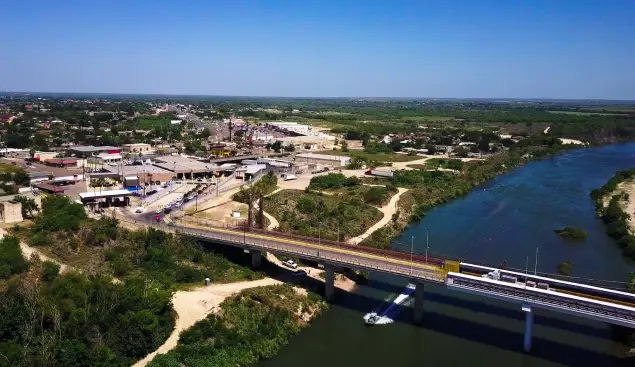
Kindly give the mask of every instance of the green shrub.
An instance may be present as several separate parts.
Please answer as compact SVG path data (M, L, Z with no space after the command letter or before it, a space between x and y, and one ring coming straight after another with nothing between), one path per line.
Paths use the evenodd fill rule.
M28 268L28 263L23 256L20 247L19 239L14 236L6 236L0 240L0 278L7 278L15 274L25 272Z
M44 261L42 264L42 280L45 281L49 282L53 280L58 277L60 270L60 265L51 261Z

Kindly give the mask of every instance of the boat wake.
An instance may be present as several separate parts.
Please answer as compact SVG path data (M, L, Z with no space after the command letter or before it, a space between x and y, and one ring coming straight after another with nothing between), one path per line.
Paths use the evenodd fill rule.
M367 325L379 325L392 323L400 310L398 306L402 305L411 297L415 290L415 285L409 283L402 293L386 306L386 303L383 303L374 310L364 315L363 319Z

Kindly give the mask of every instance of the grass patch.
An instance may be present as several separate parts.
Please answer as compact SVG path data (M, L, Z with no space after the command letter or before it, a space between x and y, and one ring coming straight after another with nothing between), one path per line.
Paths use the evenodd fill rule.
M0 163L0 172L2 172L15 173L24 171L20 166L4 163Z
M463 162L459 159L434 158L431 158L425 161L425 167L429 169L434 169L441 168L446 169L461 170L463 167Z

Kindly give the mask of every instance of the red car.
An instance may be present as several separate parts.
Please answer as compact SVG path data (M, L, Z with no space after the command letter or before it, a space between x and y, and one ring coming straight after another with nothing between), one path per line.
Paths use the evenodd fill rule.
M159 215L155 215L154 218L155 221L159 222L161 220L161 216Z

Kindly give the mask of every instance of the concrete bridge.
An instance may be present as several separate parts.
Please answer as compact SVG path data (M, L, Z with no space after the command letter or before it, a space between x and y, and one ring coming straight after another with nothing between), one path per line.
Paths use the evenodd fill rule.
M340 267L377 272L408 278L415 286L414 321L420 323L423 317L424 287L425 282L442 283L450 289L515 303L526 315L524 346L525 351L530 351L533 325L533 308L540 308L597 320L630 328L635 328L635 294L570 282L454 261L393 251L375 249L336 242L253 229L247 230L229 227L225 228L210 227L206 228L195 228L176 225L159 225L146 221L138 221L134 223L185 235L202 240L243 248L250 253L252 268L260 266L263 251L314 261L325 266L325 299L332 301L334 293L334 267ZM488 278L487 274L493 271L502 272L506 281Z

